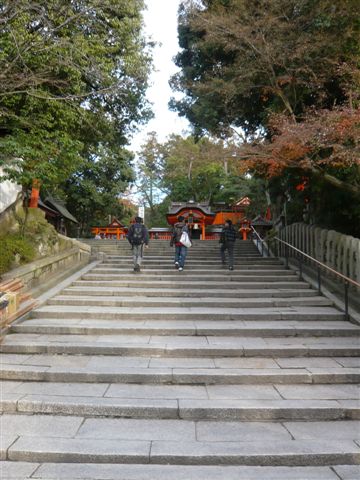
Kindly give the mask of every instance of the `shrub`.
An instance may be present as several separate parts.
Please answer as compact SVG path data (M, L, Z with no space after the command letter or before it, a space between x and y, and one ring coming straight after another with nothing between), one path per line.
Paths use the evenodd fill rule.
M32 244L31 239L21 237L17 235L7 235L9 236L0 237L0 275L8 271L17 263L24 264L29 262L33 260L36 256L36 252Z

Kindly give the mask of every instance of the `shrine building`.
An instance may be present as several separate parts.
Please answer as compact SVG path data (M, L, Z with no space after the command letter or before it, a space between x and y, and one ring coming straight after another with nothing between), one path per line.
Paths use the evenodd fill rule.
M127 233L128 228L120 222L115 218L114 218L111 223L104 227L96 226L92 227L91 231L95 236L95 238L115 239L119 240L124 239Z
M212 207L207 203L198 203L191 201L182 203L178 202L173 202L169 209L169 213L166 215L168 223L172 226L177 222L180 215L187 221L192 234L192 239L215 240L219 239L221 230L224 224L227 219L231 220L234 226L239 226L245 217L246 208L250 205L250 200L247 196L231 205L227 205L224 203L219 203ZM163 229L151 229L150 234L152 238L165 238Z

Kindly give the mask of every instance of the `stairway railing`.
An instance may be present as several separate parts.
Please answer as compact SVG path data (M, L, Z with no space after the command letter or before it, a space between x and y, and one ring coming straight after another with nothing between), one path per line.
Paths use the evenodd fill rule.
M293 252L293 258L298 261L299 271L299 280L303 280L303 266L306 261L311 264L315 264L317 272L317 282L319 295L322 293L322 270L327 271L341 281L344 285L344 293L343 291L345 319L349 320L349 287L350 285L360 290L360 283L339 272L287 242L276 236L263 239L253 227L251 227L254 233L258 249L261 252L262 256L270 256L279 257L283 256L285 259L285 268L289 269L289 258Z

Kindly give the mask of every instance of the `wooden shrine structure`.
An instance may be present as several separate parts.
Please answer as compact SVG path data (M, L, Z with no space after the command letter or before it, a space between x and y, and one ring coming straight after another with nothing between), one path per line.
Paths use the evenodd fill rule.
M115 218L114 218L111 223L104 227L96 226L92 227L91 231L95 236L95 238L104 239L118 239L116 240L124 239L127 233L128 228L120 222Z
M180 215L187 221L192 234L192 239L215 240L219 238L221 230L226 220L231 220L235 227L240 225L245 216L246 209L250 204L250 198L244 197L232 205L220 204L215 205L214 212L208 203L199 203L192 201L182 203L176 202L171 204L167 218L168 223L172 226L177 222ZM154 232L154 236L157 233L157 238L163 238L165 231Z

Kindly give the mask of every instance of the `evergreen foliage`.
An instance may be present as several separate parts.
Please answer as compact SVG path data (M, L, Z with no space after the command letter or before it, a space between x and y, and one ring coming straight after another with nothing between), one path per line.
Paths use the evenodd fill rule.
M139 191L143 196L143 200L148 206L147 218L152 226L167 226L161 219L161 215L166 214L171 201L186 202L191 200L213 204L217 202L223 202L231 204L245 196L250 196L252 200L249 215L265 214L266 208L265 184L262 180L238 174L241 166L234 155L234 147L230 142L226 145L221 141L216 141L206 137L198 139L192 136L184 137L177 135L172 135L163 143L158 142L154 132L149 135L148 142L144 144L140 153L139 176L140 181ZM161 202L155 201L157 197L156 193L161 193L164 198Z
M17 260L19 264L27 263L31 261L35 258L36 254L33 244L32 238L23 237L16 235L8 235L0 238L0 249L1 253L0 258L0 275L6 272L11 269L14 265L14 261Z
M29 189L34 178L40 180L43 192L50 191L68 200L69 209L80 216L84 205L74 208L79 199L73 190L84 194L83 203L94 204L94 211L98 212L98 204L108 201L110 193L115 195L124 190L132 177L131 166L132 155L125 149L129 136L139 123L146 121L151 114L145 99L148 75L151 68L150 47L141 34L143 0L82 0L65 2L61 0L5 0L0 7L0 162L8 177ZM109 186L110 175L114 174L114 186ZM86 215L88 221L90 213L88 209Z
M181 71L172 78L173 88L185 94L182 100L172 100L171 106L191 121L196 135L212 134L223 138L238 137L236 156L241 162L239 174L247 172L263 178L272 201L273 214L276 218L287 208L289 221L302 221L303 217L329 228L341 227L343 232L360 236L360 215L357 208L360 199L359 118L360 92L360 19L357 0L332 1L328 0L258 0L254 2L243 0L189 0L183 2L179 13L179 41L182 49L175 60ZM332 191L332 202L322 202ZM302 194L296 189L304 185Z

